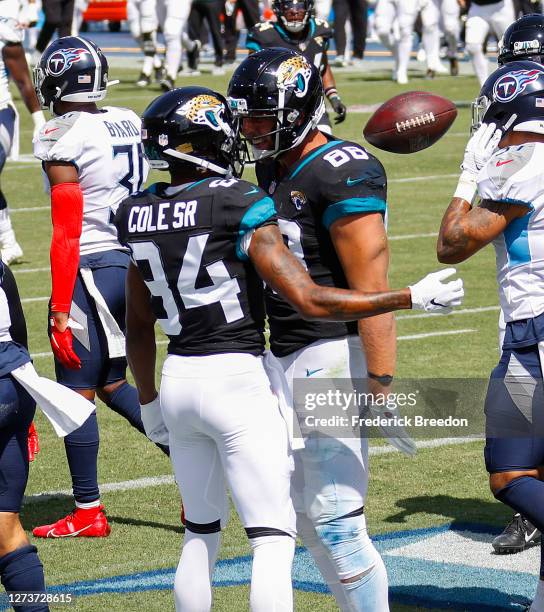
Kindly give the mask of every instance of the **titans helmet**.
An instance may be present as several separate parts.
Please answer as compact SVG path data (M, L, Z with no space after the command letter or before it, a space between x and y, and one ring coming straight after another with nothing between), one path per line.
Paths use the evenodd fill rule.
M236 69L229 84L227 96L233 112L244 122L245 118L258 119L271 119L274 125L270 130L255 137L249 138L253 154L252 161L270 157L275 157L280 153L298 146L304 139L318 124L325 110L324 103L322 82L317 68L298 52L281 48L268 48L250 55ZM274 143L271 149L259 148L258 143L269 139Z
M314 6L313 0L273 0L272 7L277 19L278 23L289 32L296 33L303 31L306 27L312 15Z
M472 130L476 129L483 123L495 123L505 134L509 131L526 131L544 134L544 66L535 62L527 61L509 63L496 70L485 82L473 106Z
M507 28L500 44L498 60L500 66L504 65L510 62L515 61L529 60L541 63L544 63L544 15L540 14L529 14L521 17Z
M37 96L43 108L49 109L52 113L55 102L60 101L85 103L99 101L105 98L108 81L108 63L103 53L92 41L79 37L68 36L59 38L50 44L43 53L38 64L34 69L34 85Z
M222 175L239 176L243 168L244 151L239 139L238 122L233 117L226 100L221 94L204 87L193 86L175 89L165 93L149 104L142 117L142 139L144 150L152 168L160 170L192 169L196 166Z

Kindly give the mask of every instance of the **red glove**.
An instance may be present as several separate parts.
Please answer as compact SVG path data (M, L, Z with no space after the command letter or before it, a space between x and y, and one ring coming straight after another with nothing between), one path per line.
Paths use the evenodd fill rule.
M81 361L74 351L72 339L73 339L72 332L68 325L64 331L60 331L57 326L55 318L50 315L50 342L55 358L65 367L71 369L81 369Z
M28 433L27 442L28 454L28 458L29 462L34 461L36 455L40 450L38 435L37 431L35 427L34 422L32 422L29 428Z

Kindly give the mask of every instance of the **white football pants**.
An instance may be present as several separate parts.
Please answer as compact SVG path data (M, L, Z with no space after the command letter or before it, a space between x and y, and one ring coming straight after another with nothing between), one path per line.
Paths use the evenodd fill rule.
M255 612L289 612L292 608L291 565L294 553L295 514L290 495L290 480L293 462L288 452L287 426L280 414L277 398L271 392L269 380L260 357L239 353L190 357L169 355L163 365L160 393L161 409L169 433L170 455L176 479L182 494L187 525L187 534L175 581L176 610L185 612L208 611L211 605L211 576L219 544L220 530L226 524L228 516L227 482L232 493L234 504L254 550L250 608Z

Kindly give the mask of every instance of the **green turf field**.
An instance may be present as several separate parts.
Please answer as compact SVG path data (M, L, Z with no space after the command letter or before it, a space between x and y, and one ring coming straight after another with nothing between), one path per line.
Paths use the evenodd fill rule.
M460 445L423 449L410 459L395 453L372 456L370 490L365 508L371 534L436 526L453 521L502 525L510 514L488 491L480 440ZM102 494L112 529L110 538L95 540L36 541L50 585L175 567L183 537L179 519L179 501L176 487L169 483L135 488L123 484ZM470 109L463 107L449 133L431 149L408 157L378 152L389 177L389 233L391 237L391 286L403 286L437 267L435 241L441 217L453 191L470 121ZM497 298L493 252L489 247L468 262L457 266L466 286L464 309L490 308L443 317L417 317L405 312L398 320L399 377L486 377L497 360ZM48 248L50 236L49 209L38 164L9 163L2 177L2 187L12 210L17 237L24 250L24 261L13 268L23 297L28 326L31 352L36 355L35 364L40 374L53 376L53 364L46 332L47 303L50 287ZM98 407L101 436L99 475L101 483L116 483L171 474L168 460L113 412L102 406ZM42 451L31 467L27 495L71 488L63 446L40 414L37 419ZM82 597L70 610L159 611L174 607L169 589L134 593ZM338 88L347 105L365 105L383 101L404 89L388 80L385 71L364 76L347 72L338 77ZM132 86L137 71L111 69L110 78L121 78L121 84L109 90L108 103L141 111L159 92L158 88L143 91ZM458 101L470 101L478 91L473 77L444 78L429 81L415 77L405 89L427 89ZM30 501L21 515L25 528L53 521L72 509L72 498L61 496L47 502ZM227 558L250 554L244 533L234 513L224 534L220 557ZM223 612L247 609L248 591L246 586L217 588L214 609ZM297 609L307 611L335 610L333 600L325 594L297 592ZM359 141L368 114L351 112L335 132L339 137ZM29 117L18 102L22 119L22 153L31 153L31 130ZM227 78L202 77L190 81L225 91ZM397 605L393 610L412 611L420 608ZM450 332L450 334L424 337L420 334Z

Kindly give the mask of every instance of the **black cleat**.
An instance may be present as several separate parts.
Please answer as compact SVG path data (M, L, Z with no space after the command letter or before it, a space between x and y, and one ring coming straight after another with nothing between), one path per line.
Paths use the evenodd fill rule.
M524 550L541 542L541 532L525 518L516 512L510 522L505 528L503 532L492 541L492 546L497 554L513 554Z
M450 68L450 75L453 76L458 76L459 72L459 65L457 57L451 57L449 58Z
M164 75L160 82L161 89L165 92L170 91L175 88L175 85L173 79L167 75Z
M191 51L187 51L187 58L189 69L192 71L196 71L198 70L200 55L201 44L200 40L193 40L194 45Z

